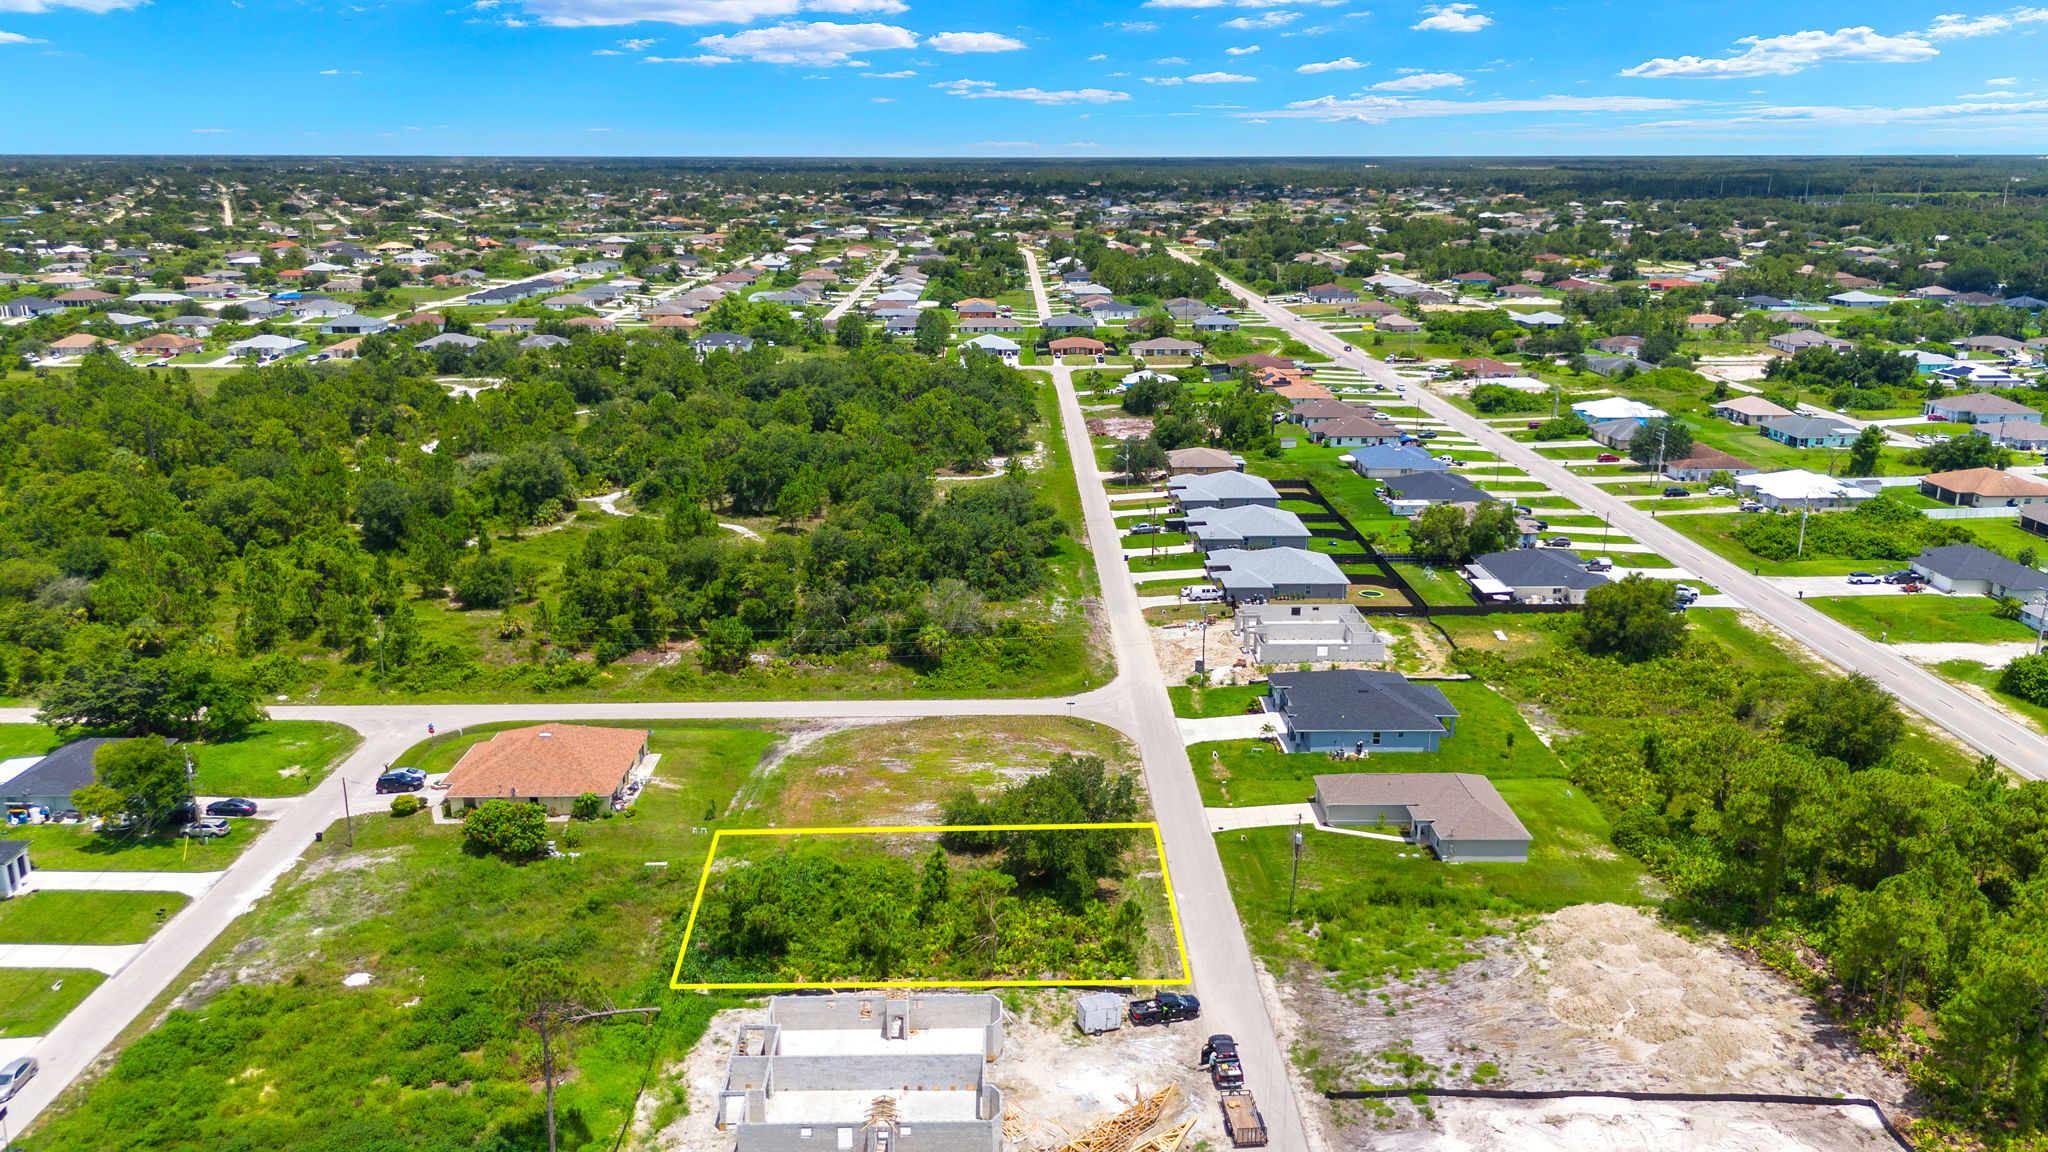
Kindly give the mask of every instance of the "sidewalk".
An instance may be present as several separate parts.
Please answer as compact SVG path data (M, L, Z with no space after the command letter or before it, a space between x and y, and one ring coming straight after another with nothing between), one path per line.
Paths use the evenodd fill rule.
M61 871L35 870L28 877L26 891L135 891L180 893L195 898L208 890L224 875L223 871L189 873L136 871Z
M0 968L22 968L91 969L110 975L120 972L147 944L99 945L0 944Z

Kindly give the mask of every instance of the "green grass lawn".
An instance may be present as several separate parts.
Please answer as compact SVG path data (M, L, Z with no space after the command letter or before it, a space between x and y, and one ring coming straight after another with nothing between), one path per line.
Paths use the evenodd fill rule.
M1455 567L1443 565L1427 566L1400 561L1392 566L1408 582L1428 605L1463 606L1474 603L1468 582L1460 575Z
M329 722L271 720L256 727L250 734L236 741L194 746L195 787L200 795L230 795L260 798L298 795L307 792L360 743L358 732L343 725Z
M113 945L141 943L190 901L183 894L127 891L58 891L34 892L0 903L0 943Z
M44 755L62 745L66 741L48 726L37 724L0 724L0 759Z
M1252 740L1208 742L1188 748L1205 806L1226 807L1303 803L1312 795L1314 775L1346 772L1469 772L1495 777L1564 777L1565 768L1555 755L1535 737L1509 701L1478 681L1436 682L1460 713L1456 733L1442 740L1438 753L1383 753L1340 763L1321 753L1280 753L1267 742Z
M1204 568L1203 554L1190 552L1135 556L1126 558L1126 564L1132 572L1196 571Z
M1806 603L1871 638L1893 643L1955 642L1984 644L2033 639L2032 629L2016 621L2000 619L1993 615L1994 603L1990 598L1947 596L1929 593L1915 596L1855 596L1806 598Z
M1882 558L1852 559L1832 556L1784 561L1770 561L1756 555L1731 535L1732 529L1753 514L1731 513L1671 516L1660 521L1714 551L1728 561L1741 567L1748 567L1764 576L1841 576L1854 571L1890 571L1899 562Z
M1187 718L1217 717L1246 714L1252 702L1266 695L1265 685L1252 685L1196 688L1187 686L1173 686L1168 689L1176 716Z
M1340 983L1369 980L1381 973L1450 968L1472 956L1471 941L1499 932L1501 921L1587 902L1650 903L1642 866L1609 847L1610 826L1595 804L1567 780L1545 777L1501 779L1497 789L1533 836L1529 862L1442 864L1425 850L1322 830L1306 833L1295 912L1289 915L1291 829L1281 827L1217 834L1218 848L1253 950L1276 969L1292 959L1311 959L1333 973ZM1306 934L1309 925L1318 927L1318 939Z
M192 840L167 834L139 838L125 833L96 834L83 825L27 825L4 828L4 837L32 842L31 857L38 869L70 871L160 871L199 872L225 869L264 829L263 821L232 820L233 831L228 837Z
M1959 660L1939 663L1934 667L1944 676L1952 680L1976 686L1984 690L2006 709L2027 719L2038 729L2048 733L2048 707L2043 707L1999 689L1998 682L2003 668L1996 666L1988 666L1973 660Z
M87 969L0 969L0 1036L19 1037L43 1035L107 978L101 973Z

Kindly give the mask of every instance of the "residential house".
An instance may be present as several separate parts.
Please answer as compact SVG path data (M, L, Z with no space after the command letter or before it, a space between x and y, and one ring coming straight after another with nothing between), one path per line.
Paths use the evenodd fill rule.
M1827 347L1839 352L1853 351L1854 345L1849 341L1810 329L1796 329L1768 337L1766 342L1769 347L1789 355L1810 347Z
M1216 473L1242 471L1245 465L1242 457L1221 449L1205 447L1186 447L1167 452L1168 468L1171 475L1204 475Z
M1619 451L1626 451L1632 442L1637 431L1646 426L1628 418L1603 421L1589 425L1588 437L1600 446Z
M1402 475L1446 471L1452 466L1446 461L1438 458L1415 444L1386 444L1355 449L1338 459L1340 463L1347 463L1358 476L1368 479L1383 479Z
M1802 469L1793 469L1738 477L1736 483L1738 493L1767 507L1817 511L1841 510L1851 508L1872 497L1873 493L1857 485Z
M1459 710L1433 685L1412 683L1396 672L1354 669L1271 673L1263 707L1283 721L1281 737L1289 751L1364 754L1372 752L1436 752L1444 738L1454 736Z
M1021 333L1025 326L1019 321L1007 316L980 316L972 318L963 318L956 326L957 331L965 335L1004 334Z
M1358 607L1348 604L1294 603L1282 605L1246 605L1238 607L1232 623L1241 650L1256 665L1293 665L1316 662L1377 662L1385 658L1386 640L1366 623Z
M1958 507L2017 507L2048 503L2048 485L2013 473L1990 468L1981 467L1924 475L1917 488L1921 495Z
M1150 359L1158 358L1199 357L1203 350L1201 345L1190 341L1169 337L1161 337L1133 343L1129 347L1129 352L1134 356Z
M1606 576L1587 570L1582 559L1571 550L1531 548L1489 553L1474 558L1466 567L1466 574L1478 599L1530 604L1584 604L1588 591L1609 582Z
M1040 322L1039 326L1043 331L1057 335L1061 335L1074 332L1089 332L1094 330L1098 323L1095 317L1072 314L1064 314L1051 317Z
M1516 376L1520 374L1520 370L1517 366L1489 358L1471 358L1451 361L1450 367L1471 377L1482 379L1501 377Z
M1668 479L1682 483L1706 481L1717 473L1724 472L1734 477L1757 474L1759 468L1721 451L1696 443L1691 453L1683 460L1666 461L1662 474Z
M1771 418L1760 423L1763 434L1769 439L1797 448L1806 449L1820 447L1845 447L1853 443L1860 433L1858 429L1833 418L1795 415Z
M721 351L738 354L749 351L754 347L753 337L731 333L717 332L700 336L691 342L691 347L702 356Z
M1697 332L1709 332L1717 330L1727 323L1727 318L1709 313L1690 314L1685 320L1685 324L1688 331Z
M320 326L320 330L323 334L334 335L368 335L383 331L391 325L384 318L351 313L334 317L323 322Z
M441 332L417 342L413 345L417 350L434 351L444 347L458 348L466 351L471 350L485 343L483 338L464 333Z
M1312 806L1318 822L1334 828L1388 828L1431 850L1442 862L1527 863L1532 837L1487 777L1472 773L1375 772L1316 776Z
M1253 550L1221 549L1206 554L1203 563L1209 577L1231 602L1258 602L1279 599L1307 599L1342 600L1348 595L1349 579L1327 555L1298 548L1284 547Z
M271 358L291 354L310 347L307 341L274 334L261 334L230 344L227 349L228 355L237 357L252 355L264 358Z
M1588 346L1596 351L1613 355L1634 357L1640 353L1644 342L1644 337L1633 335L1622 335L1599 338L1590 342Z
M1337 447L1362 447L1399 444L1403 434L1398 427L1380 420L1356 414L1336 418L1321 420L1309 427L1310 437L1320 444Z
M1331 283L1314 286L1305 290L1303 296L1307 302L1315 304L1350 304L1360 301L1357 291Z
M2048 574L2006 558L1975 544L1956 544L1926 549L1910 563L1911 568L1935 588L1943 592L1967 595L1981 595L1995 598L2010 597L2026 602L2048 601Z
M1381 483L1383 498L1396 515L1413 517L1429 506L1451 503L1476 505L1492 500L1491 496L1463 477L1444 471L1428 471L1417 473L1408 473L1385 478Z
M34 296L24 296L0 304L0 314L10 317L34 317L64 311L64 306L52 300Z
M492 799L537 803L553 816L567 816L580 796L595 795L607 809L626 798L634 773L647 754L647 732L643 729L570 724L549 724L501 731L471 746L448 774L444 798L454 811L471 810Z
M1895 302L1894 298L1882 296L1859 290L1851 290L1826 297L1828 302L1840 307L1860 309L1881 307Z
M1087 337L1065 337L1049 342L1048 350L1055 356L1082 355L1101 356L1107 352L1108 346L1102 341Z
M90 737L71 741L45 754L10 758L0 762L0 804L11 814L18 813L32 818L39 814L55 814L75 809L72 793L95 782L94 759L98 750L112 740L106 737Z
M507 333L527 331L537 327L538 320L532 317L510 316L500 316L484 322L483 327L485 331L495 333Z
M2033 452L2048 451L2048 426L2028 421L2009 421L1997 423L1979 423L1973 426L1972 431L1989 436L1997 443L2015 450Z
M1929 418L1967 424L2021 422L2041 423L2041 413L2027 406L1991 393L1979 392L1959 396L1943 397L1926 401L1922 412Z
M1195 331L1207 333L1232 332L1239 330L1241 325L1237 319L1224 313L1217 312L1198 317L1192 321L1191 326Z
M1754 426L1771 419L1793 416L1794 412L1757 395L1738 395L1714 403L1710 409L1710 415L1741 425Z
M1249 505L1277 508L1281 498L1277 490L1265 478L1234 471L1203 474L1176 475L1168 483L1169 495L1184 512L1215 508L1230 508Z
M1627 420L1646 424L1649 420L1664 417L1667 413L1649 404L1619 396L1609 396L1592 400L1576 402L1570 405L1570 410L1589 424L1618 420Z
M996 355L1004 364L1015 366L1019 361L1022 348L1017 342L996 334L984 334L962 342L959 346L962 362L975 351Z
M1207 553L1225 549L1254 549L1284 547L1303 549L1308 548L1311 532L1295 513L1261 505L1247 505L1238 507L1201 509L1187 512L1185 530L1196 552Z

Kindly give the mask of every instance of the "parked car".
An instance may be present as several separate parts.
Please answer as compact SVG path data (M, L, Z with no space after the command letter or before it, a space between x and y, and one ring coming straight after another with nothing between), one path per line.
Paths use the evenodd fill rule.
M1946 422L1948 418L1944 415L1934 414L1927 414L1926 419L1930 422Z
M1743 500L1739 506L1738 511L1748 513L1759 512L1763 511L1763 506L1760 502L1753 500Z
M1884 583L1895 585L1915 584L1919 582L1921 578L1917 572L1909 569L1892 572L1884 575L1882 579Z
M31 1057L20 1057L0 1067L0 1102L11 1100L26 1083L36 1075L39 1070L39 1062Z
M1534 430L1541 428L1543 422L1538 420L1531 420L1526 422L1527 429Z
M1570 538L1565 536L1555 536L1547 539L1543 542L1548 546L1558 548L1566 548L1571 546L1572 542Z
M227 798L211 802L206 808L206 815L221 817L247 817L256 815L258 807L254 801L244 798Z
M1688 497L1691 493L1686 488L1678 486L1668 486L1663 489L1662 496L1668 498L1675 498Z
M1424 441L1435 440L1439 434L1436 430L1424 430L1417 433L1417 438Z
M1585 569L1590 572L1606 572L1612 570L1613 564L1612 559L1603 555L1586 560Z
M1155 522L1143 522L1133 525L1127 530L1127 534L1136 535L1156 534L1163 531L1162 526Z
M1688 606L1698 600L1701 594L1700 590L1688 584L1676 584L1675 592L1677 601L1680 606Z
M1706 494L1710 496L1721 497L1728 497L1734 495L1734 490L1724 485L1714 485L1706 488Z
M231 826L227 819L216 817L205 817L182 826L180 834L185 837L194 838L211 838L224 837L230 834Z
M1214 602L1221 601L1224 597L1223 590L1218 586L1206 584L1183 586L1180 591L1181 599L1198 602Z
M1132 1001L1129 1006L1129 1020L1135 1026L1162 1024L1197 1019L1200 1015L1200 1000L1191 995L1166 992L1152 998Z
M426 774L420 769L409 767L401 767L389 771L379 776L376 783L377 794L415 792L424 788L426 783Z
M1596 456L1596 463L1617 463L1621 461L1622 457L1617 454L1609 452L1602 452Z
M1877 575L1866 572L1853 572L1847 575L1847 582L1852 585L1875 585L1882 582Z

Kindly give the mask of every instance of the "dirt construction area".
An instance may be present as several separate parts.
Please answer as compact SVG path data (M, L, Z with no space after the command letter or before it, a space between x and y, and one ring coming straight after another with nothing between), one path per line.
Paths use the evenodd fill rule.
M1782 979L1722 946L1688 941L1636 908L1582 904L1543 918L1518 936L1489 941L1485 957L1451 972L1349 993L1305 972L1274 989L1285 1047L1316 1054L1314 1076L1320 1087L1351 1088L1421 1085L1545 1090L1779 1093L1873 1098L1895 1115L1906 1085L1853 1045ZM1522 1152L1533 1149L1665 1152L1865 1149L1891 1145L1867 1109L1720 1103L1660 1104L1598 1099L1531 1102L1439 1099L1421 1107L1407 1101L1308 1103L1308 1114L1323 1124L1323 1146L1425 1152Z
M1075 991L1007 993L1004 1047L991 1069L991 1080L1004 1092L1007 1131L1016 1134L1008 1146L1017 1152L1044 1152L1061 1147L1090 1124L1123 1111L1140 1093L1151 1095L1170 1083L1179 1087L1178 1095L1148 1132L1156 1133L1193 1117L1197 1121L1184 1147L1191 1149L1204 1139L1211 1149L1228 1148L1216 1095L1195 1061L1208 1034L1199 1020L1160 1027L1123 1029L1093 1037L1081 1034L1073 1023ZM741 1025L763 1023L768 1011L763 1006L719 1013L680 1069L671 1069L670 1077L687 1091L688 1114L655 1135L650 1146L666 1152L731 1152L735 1135L717 1130L711 1122L736 1033Z

